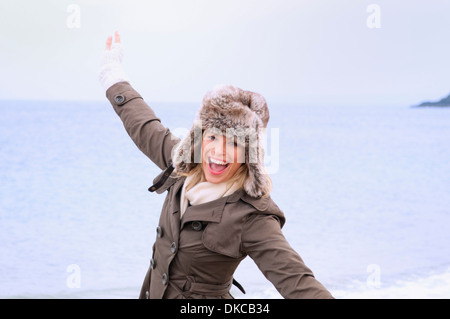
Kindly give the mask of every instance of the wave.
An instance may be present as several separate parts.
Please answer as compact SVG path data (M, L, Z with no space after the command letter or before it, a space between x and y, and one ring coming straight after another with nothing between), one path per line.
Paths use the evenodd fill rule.
M337 288L330 288L330 291L335 298L340 299L446 299L450 298L450 265L443 271L433 271L423 276L411 275L407 278L399 279L389 283L380 282L380 286L376 286L363 281L355 280L345 286ZM139 291L136 287L128 287L126 288L118 288L91 290L74 290L70 292L64 292L53 294L30 294L24 295L6 296L6 298L49 299L137 299ZM243 298L254 299L277 299L282 298L274 287L250 287L253 293L244 295L239 291L232 288L231 293L237 299Z
M373 285L366 282L358 281L353 282L345 288L335 289L331 291L336 298L343 299L446 299L450 298L450 265L443 271L433 271L423 276L411 275L407 278L399 279L389 283L384 283L381 281L379 285Z

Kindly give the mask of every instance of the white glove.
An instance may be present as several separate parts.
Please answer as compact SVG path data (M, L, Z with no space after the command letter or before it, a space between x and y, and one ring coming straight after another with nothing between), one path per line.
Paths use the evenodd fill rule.
M124 71L121 63L124 55L124 51L123 46L120 42L120 37L116 31L116 42L111 45L112 38L108 38L107 47L103 54L101 62L101 67L99 75L99 80L105 92L113 85L119 82L128 81L128 78Z

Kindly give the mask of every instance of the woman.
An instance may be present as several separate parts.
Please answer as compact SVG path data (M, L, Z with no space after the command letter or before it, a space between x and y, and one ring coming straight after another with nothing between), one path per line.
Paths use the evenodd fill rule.
M326 288L314 278L313 274L287 242L280 229L285 223L284 214L270 198L271 182L264 169L260 132L268 125L269 113L266 102L261 95L229 86L225 86L207 93L189 134L182 141L172 135L138 93L129 84L121 66L122 52L119 35L116 31L114 46L111 37L108 38L100 78L108 99L123 122L125 129L141 151L163 170L149 190L160 194L167 192L156 234L150 266L141 289L140 298L232 298L229 291L233 283L244 292L242 287L232 278L237 265L249 255L284 298L333 298Z

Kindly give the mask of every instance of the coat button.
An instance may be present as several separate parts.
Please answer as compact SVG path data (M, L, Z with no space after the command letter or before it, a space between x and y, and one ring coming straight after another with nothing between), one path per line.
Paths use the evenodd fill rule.
M155 269L156 266L156 262L154 258L152 258L150 262L150 267L151 269Z
M163 236L163 230L159 225L156 229L157 237L160 238Z
M192 223L192 229L195 231L199 231L201 230L203 226L201 222L199 221L195 221L193 222Z
M165 272L162 276L162 284L165 285L167 284L167 275Z
M125 97L123 95L119 94L120 95L116 95L114 98L114 101L118 104L120 104L124 102L125 101Z
M176 243L174 242L172 242L171 247L171 252L174 253L175 253L176 249Z

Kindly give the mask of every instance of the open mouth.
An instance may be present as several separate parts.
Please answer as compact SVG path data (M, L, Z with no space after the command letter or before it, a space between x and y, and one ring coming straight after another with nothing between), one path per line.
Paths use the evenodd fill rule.
M219 160L211 158L209 158L208 167L211 173L215 175L219 175L223 173L230 164L230 163L223 162Z

